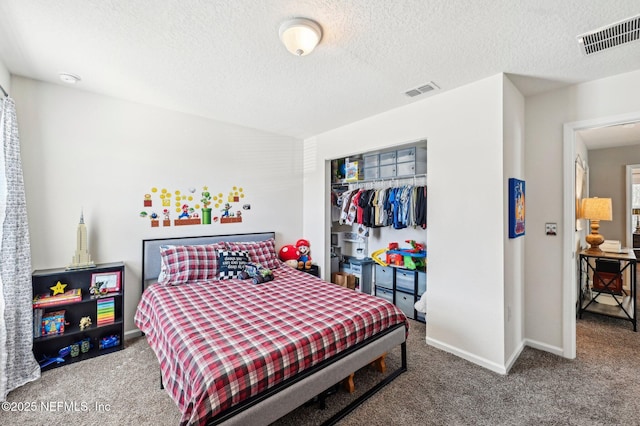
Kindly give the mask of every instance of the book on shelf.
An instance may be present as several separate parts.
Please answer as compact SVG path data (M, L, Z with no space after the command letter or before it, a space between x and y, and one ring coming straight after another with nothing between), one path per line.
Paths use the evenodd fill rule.
M42 320L42 326L41 335L44 336L53 335L64 334L65 326L65 310L61 310L54 312L48 312L43 315Z
M113 297L108 298L104 298L97 301L97 326L100 326L114 323L115 317L115 301Z
M33 325L34 323L33 329L34 337L40 337L42 333L42 320L44 309L39 308L35 308L33 312Z
M37 308L48 307L63 304L78 302L82 300L82 294L81 289L71 289L63 293L53 296L49 294L44 294L36 295L33 299L33 308Z

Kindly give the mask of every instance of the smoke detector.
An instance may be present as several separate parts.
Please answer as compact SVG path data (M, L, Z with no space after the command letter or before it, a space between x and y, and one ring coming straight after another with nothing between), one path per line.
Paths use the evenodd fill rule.
M612 48L630 42L640 40L640 14L632 17L592 31L576 36L583 55L588 55Z

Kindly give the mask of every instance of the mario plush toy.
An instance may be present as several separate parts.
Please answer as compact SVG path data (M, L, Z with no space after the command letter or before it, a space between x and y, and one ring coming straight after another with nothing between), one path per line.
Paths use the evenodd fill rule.
M295 246L291 245L285 245L280 249L279 254L279 259L289 266L293 268L298 268L298 259L300 256L300 252Z
M298 269L311 269L311 267L310 244L307 240L303 239L299 239L296 244L296 248L299 250L300 255L298 259Z

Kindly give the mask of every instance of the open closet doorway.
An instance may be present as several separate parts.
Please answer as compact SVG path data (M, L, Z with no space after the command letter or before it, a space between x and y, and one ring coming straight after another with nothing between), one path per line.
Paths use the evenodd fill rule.
M624 145L638 145L638 155L640 155L640 139L623 141L618 141L607 132L601 132L610 135L595 141L599 129L640 131L640 111L619 116L607 117L564 124L564 132L563 161L564 167L563 228L563 338L564 356L568 358L576 358L576 299L578 294L577 273L576 269L577 253L580 248L580 244L584 245L584 238L578 241L576 225L576 195L575 162L579 151L583 152L584 161L589 169L589 149L611 148ZM614 220L623 221L624 231L622 236L618 238L624 246L631 247L630 241L627 239L631 229L631 207L629 190L627 189L629 178L620 181L620 197L614 204L623 211L614 212ZM584 140L594 135L594 140L589 142ZM591 191L588 196L599 196L595 192ZM619 177L623 173L617 168ZM615 169L610 173L616 173ZM587 151L584 155L585 146Z

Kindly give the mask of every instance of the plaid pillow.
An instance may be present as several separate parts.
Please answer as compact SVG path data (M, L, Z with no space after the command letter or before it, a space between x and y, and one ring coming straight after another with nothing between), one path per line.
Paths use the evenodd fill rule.
M271 238L264 241L240 242L227 242L226 245L228 250L239 251L245 251L249 253L250 261L255 263L259 263L270 269L277 269L280 265L280 261L277 255L275 247L275 238Z
M244 271L244 267L250 261L248 252L244 251L217 250L218 254L219 280L225 280L238 278L239 274Z
M216 280L218 271L217 264L217 249L225 247L223 242L210 245L201 245L179 246L168 245L160 247L161 261L161 271L157 281L162 284L181 284L194 281L199 281Z

